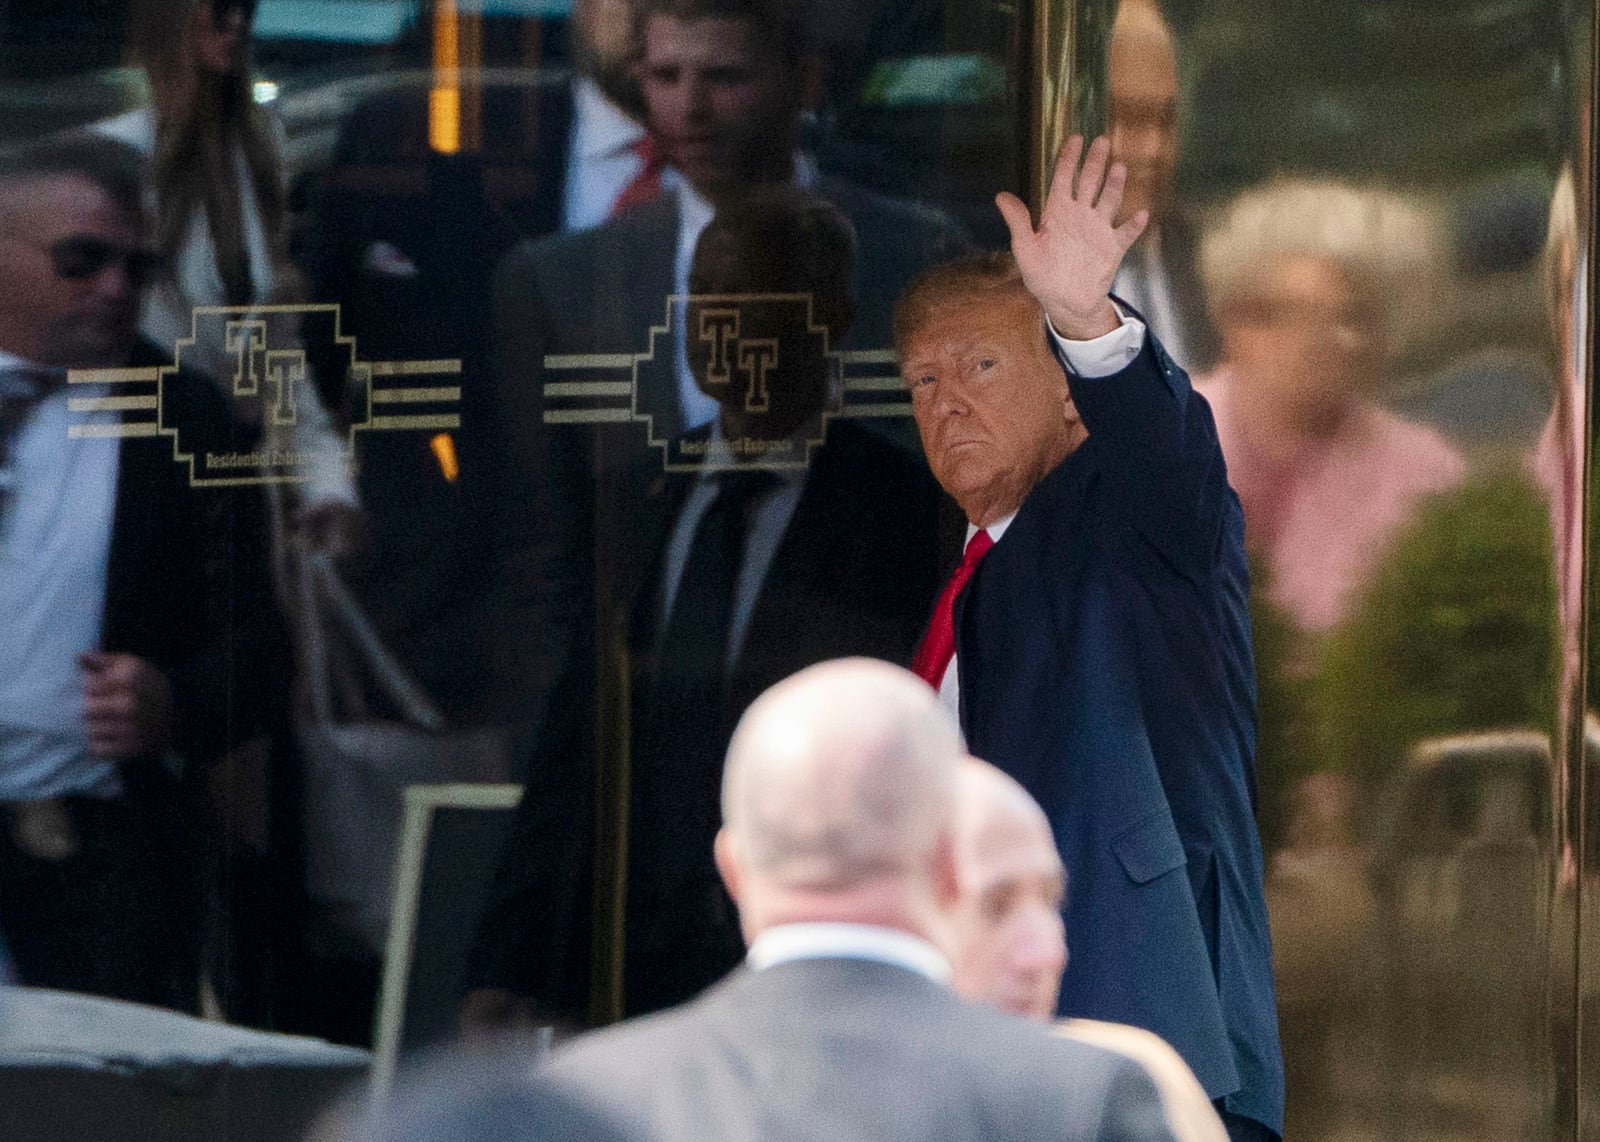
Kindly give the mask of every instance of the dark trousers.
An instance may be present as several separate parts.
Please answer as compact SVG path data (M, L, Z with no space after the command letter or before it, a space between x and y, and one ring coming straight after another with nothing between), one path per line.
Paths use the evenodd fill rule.
M196 861L178 826L176 805L150 791L109 799L74 797L62 801L77 850L59 859L38 856L17 844L17 809L0 805L0 923L21 984L91 994L189 1011L198 1008L200 906Z

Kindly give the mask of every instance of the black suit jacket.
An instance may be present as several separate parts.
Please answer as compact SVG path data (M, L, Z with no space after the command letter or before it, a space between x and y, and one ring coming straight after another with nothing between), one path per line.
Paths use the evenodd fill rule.
M1120 1055L1049 1035L1043 1027L959 1000L945 988L902 967L848 959L813 959L775 965L759 972L741 971L693 1003L676 1010L585 1036L554 1056L543 1070L553 1081L610 1110L625 1125L662 1142L748 1142L834 1142L839 1139L932 1142L986 1142L997 1139L1170 1140L1154 1086L1141 1067Z
M570 73L553 68L524 82L489 85L484 92L485 147L480 154L440 156L428 146L428 91L419 87L382 92L359 105L342 125L335 158L313 193L312 221L297 256L311 283L312 301L339 303L341 331L368 361L462 359L461 429L452 434L460 476L449 479L431 447L431 432L359 433L357 481L372 535L362 578L364 602L391 646L404 656L447 715L465 724L516 721L526 715L518 639L505 619L490 576L497 474L484 438L502 412L493 394L491 279L498 259L514 243L548 235L561 227L573 113ZM401 256L387 263L369 257L380 242ZM348 393L326 392L330 408L346 408ZM337 366L319 370L320 376L343 377Z
M1072 953L1061 988L1061 1014L1136 1024L1158 1033L1185 1057L1211 1098L1225 1099L1228 1110L1282 1131L1283 1083L1261 849L1255 822L1255 691L1242 513L1228 480L1209 407L1153 335L1124 370L1104 378L1070 377L1073 398L1089 431L1087 442L1038 483L955 603L962 728L972 751L1010 773L1031 792L1048 816L1072 882L1064 917Z
M816 662L855 654L908 662L936 590L940 497L920 457L854 424L834 422L825 445L815 451L798 504L766 576L728 683L726 704L715 739L706 742L701 771L678 776L714 795L732 726L751 700L780 679ZM480 929L469 977L472 985L504 987L534 997L556 1014L579 1018L586 1008L589 938L588 866L591 860L594 712L581 687L592 689L596 665L584 646L576 649L535 747L525 796ZM659 806L635 801L630 846L629 947L637 960L628 971L628 1010L648 1010L682 1000L723 974L743 954L736 926L711 862L714 820L685 829L651 811ZM654 615L664 549L693 477L663 475L653 455L633 468L624 535L636 541L606 550L613 584L625 595L611 613L636 615L630 644L634 695L645 693L653 671L673 668L652 659L657 625L637 615ZM634 758L636 772L651 759Z
M141 657L160 669L172 685L178 751L196 762L214 757L261 726L287 690L287 680L262 668L282 652L283 632L275 617L269 566L265 556L267 530L259 489L250 486L204 489L191 487L188 465L175 461L175 443L167 435L119 440L119 471L108 563L102 649ZM193 427L210 441L232 440L237 451L249 451L256 430L235 423L223 398L208 378L182 373L167 378L163 387L163 423ZM165 353L142 342L129 362L136 366L168 364Z

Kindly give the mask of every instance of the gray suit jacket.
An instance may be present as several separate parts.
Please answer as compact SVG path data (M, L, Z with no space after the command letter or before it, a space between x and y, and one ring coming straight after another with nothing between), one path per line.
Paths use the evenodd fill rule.
M958 999L946 989L904 968L858 960L815 959L789 962L757 972L742 969L689 1005L583 1037L553 1057L546 1074L659 1142L811 1142L869 1139L887 1142L999 1142L1006 1139L1171 1140L1155 1088L1141 1067L1116 1053L1049 1035L1045 1028Z

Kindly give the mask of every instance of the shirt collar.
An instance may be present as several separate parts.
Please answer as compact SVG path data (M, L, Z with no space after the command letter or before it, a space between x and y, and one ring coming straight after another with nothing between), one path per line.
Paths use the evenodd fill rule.
M766 929L752 942L746 958L747 966L758 971L792 961L819 959L848 959L882 963L906 969L942 985L948 985L951 977L951 966L945 956L929 942L902 930L852 923L792 923Z
M981 529L975 525L969 522L966 534L966 540L969 544L974 535L980 530L987 531L992 541L998 542L1017 516L1015 511Z
M709 222L716 212L714 206L705 198L674 168L669 167L664 176L664 186L676 190L683 224L687 227L698 224L696 232ZM794 173L791 185L798 190L813 191L821 181L821 173L815 157L805 151L795 151L793 159Z
M629 149L645 135L645 127L630 117L605 96L593 78L579 77L574 86L575 146L581 158L603 157Z

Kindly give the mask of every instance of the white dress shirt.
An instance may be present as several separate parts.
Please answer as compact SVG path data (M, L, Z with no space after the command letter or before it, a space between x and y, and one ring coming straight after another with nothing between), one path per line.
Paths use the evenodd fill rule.
M65 387L40 401L9 445L12 489L0 518L0 614L5 616L5 634L0 639L0 801L35 800L69 794L115 796L122 790L115 765L89 755L84 715L83 675L76 656L100 647L118 478L119 442L114 439L74 439L69 436L69 391ZM71 399L109 396L105 386L71 385ZM0 350L0 369L27 364Z
M948 985L953 972L946 957L928 941L905 931L864 924L811 922L786 924L766 929L750 945L746 959L747 966L758 971L784 963L814 959L847 959L881 963L906 969L942 985Z
M1118 307L1121 324L1117 329L1089 341L1071 341L1064 338L1051 327L1049 333L1057 353L1072 374L1088 378L1107 377L1121 371L1137 357L1144 344L1145 326L1138 318ZM943 676L938 695L940 704L959 725L959 656L954 656ZM997 544L1017 514L1013 512L985 528ZM969 522L967 536L968 542L979 528Z
M607 221L619 195L642 170L643 160L634 147L645 135L645 128L607 99L593 79L585 76L573 82L573 117L564 190L563 229L569 231L591 228Z

